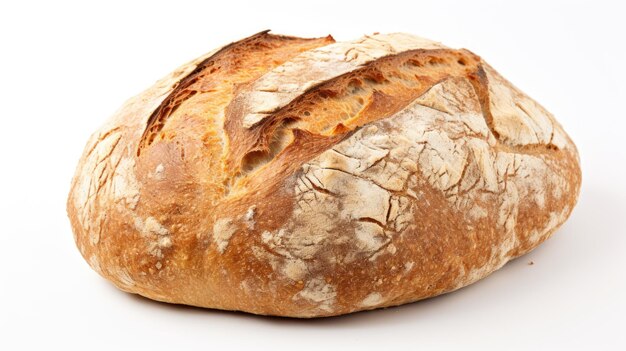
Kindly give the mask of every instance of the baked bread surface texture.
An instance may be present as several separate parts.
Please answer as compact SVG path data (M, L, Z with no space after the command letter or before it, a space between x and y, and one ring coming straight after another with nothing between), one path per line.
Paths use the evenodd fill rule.
M576 147L553 116L497 73L477 55L407 34L375 34L350 42L335 42L332 37L307 39L260 33L211 52L185 65L129 101L90 138L73 178L67 208L78 249L92 268L122 290L166 302L267 315L299 317L329 316L407 303L449 292L477 281L545 241L569 216L580 192L581 174Z

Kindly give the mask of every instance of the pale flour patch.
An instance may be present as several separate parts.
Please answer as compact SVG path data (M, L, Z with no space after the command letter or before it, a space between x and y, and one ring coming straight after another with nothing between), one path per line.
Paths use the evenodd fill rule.
M149 216L151 217L147 217L144 223L143 229L142 231L144 234L151 233L162 236L166 236L171 234L167 228L166 228L153 217Z
M256 246L256 245L251 247L253 255L260 261L267 263L269 263L273 270L275 271L278 269L279 265L279 257L269 252L262 247Z
M99 243L102 230L105 225L104 223L107 217L107 213L103 212L100 212L95 220L91 222L91 224L88 232L91 245L95 246Z
M157 180L164 180L165 178L165 168L163 164L159 164L156 168L154 172L154 178Z
M298 281L302 279L306 276L307 272L307 264L303 260L297 259L290 259L286 261L283 270L284 274L290 279L294 281Z
M407 273L411 271L414 266L415 263L413 261L409 261L404 264L404 272Z
M378 305L383 301L382 296L381 294L377 292L373 292L368 295L361 301L360 305L364 307L374 307Z
M172 245L171 232L165 227L155 218L150 216L143 220L138 216L134 214L134 227L140 234L143 237L147 240L147 251L152 255L158 258L163 258L163 250L171 247Z
M112 187L113 197L116 202L122 202L130 209L135 209L139 200L140 194L140 186L138 181L136 178L134 169L135 165L134 159L130 158L122 158L114 173L111 185Z
M381 226L377 224L369 222L357 222L356 224L355 233L357 241L357 245L361 250L365 251L374 252L380 249L386 243L387 239L384 234L383 230Z
M260 247L253 247L253 251L256 257L262 261L267 262L271 265L273 270L281 272L287 278L294 281L301 281L309 272L309 268L307 262L301 259L302 256L307 257L307 251L298 250L297 244L289 243L283 243L286 233L286 229L281 229L275 232L265 231L261 234L261 239L263 243L278 255L269 252Z
M254 206L249 207L243 217L243 220L246 225L247 229L253 230L255 226L255 222L254 218L256 210L256 206L252 205Z
M468 212L468 215L471 220L476 221L481 219L482 218L487 217L488 213L487 210L482 207L478 205L473 205Z
M465 127L469 127L471 132L487 137L489 133L489 131L481 115L482 113L480 104L478 100L474 89L470 82L465 78L450 78L433 86L426 92L415 100L418 104L452 115L457 115L468 114L463 121Z
M231 218L220 218L214 223L212 237L217 246L217 248L220 253L224 253L231 237L237 230L237 226Z
M321 276L308 281L303 289L292 298L295 300L302 298L316 305L321 310L328 312L333 312L335 301L337 294L334 286L327 283Z

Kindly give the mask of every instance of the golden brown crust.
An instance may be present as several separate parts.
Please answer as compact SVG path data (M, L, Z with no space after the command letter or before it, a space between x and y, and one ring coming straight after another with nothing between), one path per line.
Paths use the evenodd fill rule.
M411 302L457 289L484 277L513 258L530 251L549 236L567 219L577 199L581 177L576 147L550 113L505 80L475 54L404 34L372 35L353 42L335 43L332 38L306 39L278 36L263 32L209 54L185 66L128 103L90 140L78 167L68 201L68 211L79 250L94 269L122 289L161 301L264 314L300 317L328 316Z

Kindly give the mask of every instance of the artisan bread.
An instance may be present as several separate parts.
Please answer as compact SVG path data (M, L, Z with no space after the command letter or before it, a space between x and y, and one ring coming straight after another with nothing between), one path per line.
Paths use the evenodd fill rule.
M502 77L478 55L407 34L373 34L354 41L336 42L330 37L303 39L262 32L211 52L183 66L128 102L90 138L73 178L67 208L78 249L92 268L121 289L159 301L266 315L301 317L329 316L407 303L449 292L479 280L543 242L568 218L580 192L581 174L576 146L550 113Z

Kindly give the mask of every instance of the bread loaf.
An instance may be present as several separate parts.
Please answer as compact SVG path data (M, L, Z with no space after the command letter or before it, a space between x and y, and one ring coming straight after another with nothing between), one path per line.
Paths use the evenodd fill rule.
M576 146L551 114L507 81L477 55L407 34L373 34L351 42L335 42L332 37L304 39L262 32L204 55L185 65L129 101L90 138L73 178L67 208L78 248L91 267L122 290L165 302L268 315L299 317L329 316L407 303L449 292L477 281L543 242L567 219L577 199L582 178Z

